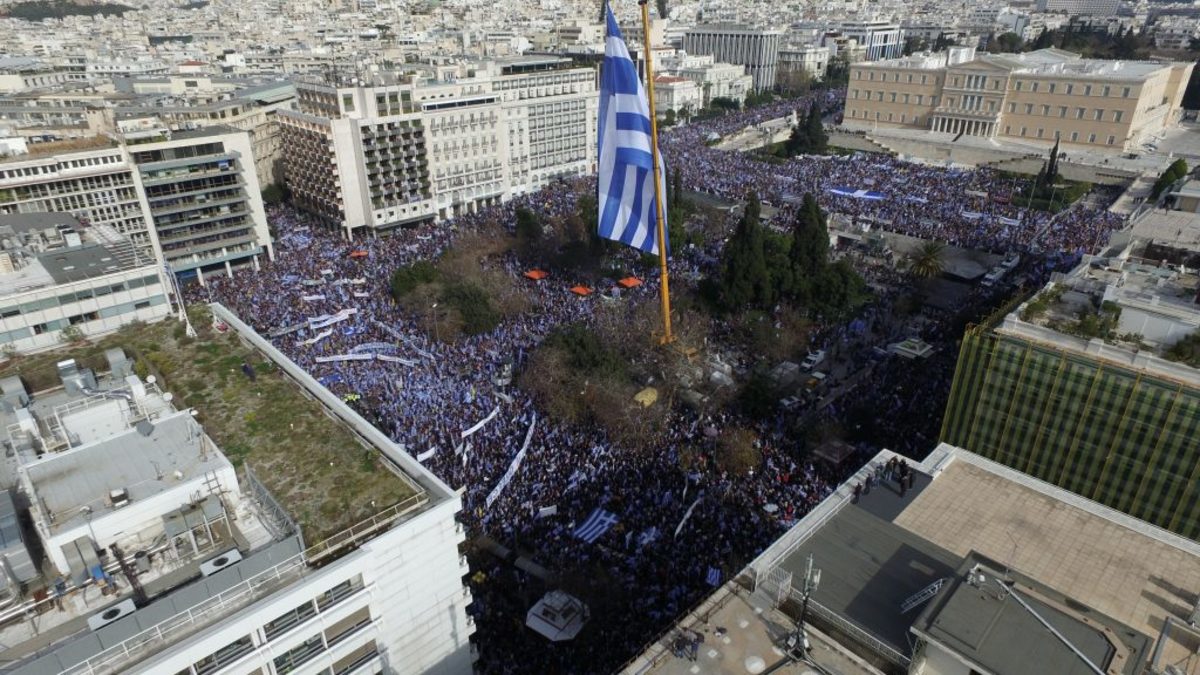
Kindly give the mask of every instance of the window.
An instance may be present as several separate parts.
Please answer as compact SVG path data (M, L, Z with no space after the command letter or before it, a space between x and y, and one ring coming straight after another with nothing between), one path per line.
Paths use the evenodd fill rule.
M897 98L897 96L895 92L891 92L890 95L890 102L895 103Z
M1027 128L1025 127L1021 127L1021 131L1020 136L1025 137L1027 134Z
M353 94L344 94L342 98L343 107L344 111L349 112L354 111L354 103Z
M1096 135L1093 133L1094 134L1090 134L1088 139L1088 143L1093 144L1094 144L1096 139Z
M310 638L289 651L274 659L276 672L282 675L293 671L316 655L325 650L323 637L319 634Z
M1114 145L1115 140L1115 136L1111 135L1109 135L1107 139L1107 145L1110 145L1108 146Z
M1076 142L1078 141L1079 133L1077 132L1072 132L1070 138L1071 142Z
M1073 94L1074 86L1074 85L1069 83L1067 84L1066 85L1066 94L1070 95Z
M1022 91L1023 87L1023 81L1019 80L1015 82L1015 90L1018 91Z
M1107 85L1102 88L1102 94L1105 98L1106 97L1110 96L1111 87Z
M1091 96L1092 94L1092 86L1090 85L1085 85L1084 90L1084 96Z
M1049 83L1048 86L1048 93L1052 94L1055 93L1056 85L1056 83Z
M1123 115L1123 111L1118 110L1113 112L1113 121L1118 123L1122 121Z
M1027 104L1029 103L1025 104L1025 114L1029 115L1032 114L1033 110L1033 104Z
M1031 92L1038 92L1039 88L1039 83L1035 81L1031 83Z
M1067 113L1067 107L1065 106L1059 106L1059 117L1064 119Z
M1014 102L1010 102L1008 107L1009 109L1009 113L1015 113L1016 104Z
M1041 112L1042 116L1048 116L1050 111L1050 106L1048 105L1043 104L1041 107Z
M1076 108L1076 119L1084 119L1085 113L1085 108L1079 107L1081 108Z
M927 77L926 75L922 75L921 78L921 82L922 84L926 84L927 82Z
M1102 109L1096 109L1094 115L1094 121L1103 121L1105 111Z
M1043 138L1044 133L1044 129L1040 128L1037 131L1037 138Z
M264 632L267 640L271 640L317 614L314 603L310 600L267 623L264 627Z
M206 675L222 668L253 650L253 644L250 636L246 635L204 658L194 664L197 675Z
M1131 88L1129 87L1124 87L1123 90L1122 97L1127 98L1129 98L1131 93Z
M869 78L867 78L871 81L874 81L875 77L875 75L873 71L872 70L869 74Z

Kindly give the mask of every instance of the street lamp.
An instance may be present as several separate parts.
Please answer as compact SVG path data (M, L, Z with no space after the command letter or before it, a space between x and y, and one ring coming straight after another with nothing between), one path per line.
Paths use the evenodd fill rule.
M435 330L435 340L440 341L440 337L439 333L438 326L437 316L435 311L439 304L435 302L431 306L431 321L433 322Z

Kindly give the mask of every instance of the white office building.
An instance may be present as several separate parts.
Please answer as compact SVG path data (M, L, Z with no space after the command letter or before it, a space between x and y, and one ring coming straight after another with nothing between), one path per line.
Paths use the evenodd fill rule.
M24 578L0 574L0 638L4 645L5 671L14 675L68 674L297 675L464 674L472 672L472 622L465 613L472 597L462 582L470 570L458 549L466 536L454 517L462 506L458 495L237 319L215 307L215 314L319 403L318 424L333 425L336 445L346 453L343 465L333 461L322 478L371 511L367 518L327 508L324 495L289 489L275 476L256 477L266 459L253 449L239 472L188 409L179 409L154 381L138 377L121 349L107 352L108 373L100 374L72 360L58 363L63 388L32 396L15 377L2 381L1 419L14 450L10 461L0 466L1 487L23 496L37 541L6 541L0 552L0 569L18 568ZM360 487L364 446L380 454L376 470L395 480ZM271 474L294 472L278 454ZM31 571L30 549L45 552ZM313 532L336 532L318 539Z
M683 50L689 54L711 55L718 62L745 66L746 72L752 76L754 89L761 92L775 87L780 47L784 33L778 30L766 30L738 25L714 24L696 26L685 32Z
M572 67L567 59L533 57L464 65L440 66L426 76L387 74L369 82L302 82L297 85L299 111L279 111L283 132L284 177L296 204L350 236L360 228L379 230L416 222L446 219L537 190L557 178L594 173L597 104L595 69Z
M162 270L153 257L143 257L110 226L100 225L84 228L69 214L41 213L0 216L0 348L23 353L62 345L65 329L72 327L82 337L94 337L114 331L133 320L151 322L169 315L171 308Z
M840 32L846 37L854 40L866 50L865 60L870 61L899 58L903 55L905 39L905 31L899 24L885 20L871 19L873 20L845 21L840 24Z

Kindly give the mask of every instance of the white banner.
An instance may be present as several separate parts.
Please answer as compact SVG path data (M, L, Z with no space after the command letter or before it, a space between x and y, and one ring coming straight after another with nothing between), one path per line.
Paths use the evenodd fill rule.
M697 497L688 509L678 525L673 536L677 538L685 524L692 514L694 510L698 505L702 497Z
M495 418L499 411L499 406L496 406L490 414L485 418L470 428L461 432L461 438L466 438L479 430L494 418Z
M429 459L433 457L437 452L437 448L433 447L426 451L418 454L416 458L418 462L424 462Z
M408 367L411 367L417 365L417 361L384 354L377 354L375 359L382 361L395 363L399 363Z
M495 487L487 497L485 503L485 508L490 508L491 506L511 481L518 469L528 449L536 424L536 413L535 413L522 447L515 457L507 470Z
M320 301L326 300L326 296L318 294L316 295L306 295L302 296L302 300L307 302Z
M343 309L332 315L323 315L319 317L311 318L308 321L310 328L314 330L326 327L348 319L352 315L358 312L357 308Z
M345 354L340 355L321 357L316 357L315 361L318 363L342 362L351 361L367 361L376 359L374 354Z
M354 292L352 297L359 298L369 298L371 294L364 292Z
M332 329L328 329L323 331L322 331L311 338L303 341L299 344L310 346L328 337L333 333Z
M557 504L546 507L540 508L538 512L538 518L543 518L555 515L557 515L558 511Z

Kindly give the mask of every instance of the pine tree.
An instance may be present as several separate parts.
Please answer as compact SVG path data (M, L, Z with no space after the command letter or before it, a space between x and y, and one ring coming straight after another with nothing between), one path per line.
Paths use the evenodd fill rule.
M791 157L807 152L811 145L810 141L807 134L807 115L804 120L798 120L785 144L784 148L786 156Z
M676 167L672 177L672 194L671 209L681 208L683 200L683 192L681 174L680 170Z
M1056 142L1051 150L1048 163L1046 170L1046 174L1045 178L1047 185L1053 185L1057 182L1058 176L1058 167L1059 141L1057 138Z
M735 232L726 246L721 275L721 302L728 310L736 310L751 306L762 307L764 302L771 299L770 279L767 268L765 254L765 234L759 219L761 209L757 195L751 193Z
M811 106L805 122L808 145L807 151L812 154L826 154L828 146L828 136L824 128L820 109L817 103L814 102Z
M828 233L825 217L812 193L806 193L793 223L791 247L789 253L789 261L792 272L791 296L800 303L805 304L811 302L817 281L825 267L828 250Z

